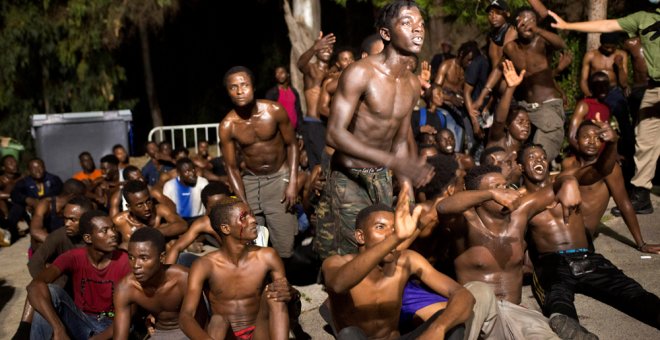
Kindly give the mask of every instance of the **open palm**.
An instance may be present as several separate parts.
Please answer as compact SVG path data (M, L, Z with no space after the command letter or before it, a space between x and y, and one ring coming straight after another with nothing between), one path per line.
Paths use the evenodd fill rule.
M505 60L503 63L503 75L508 87L517 87L522 81L526 72L525 70L522 70L520 74L517 73L513 64L510 60Z

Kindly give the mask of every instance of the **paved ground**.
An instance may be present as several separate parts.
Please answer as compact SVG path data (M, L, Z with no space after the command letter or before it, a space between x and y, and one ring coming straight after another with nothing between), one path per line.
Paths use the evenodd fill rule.
M600 233L595 242L596 250L608 258L629 276L635 279L651 292L660 295L660 255L641 254L633 248L634 244L631 236L621 218L606 215L600 229ZM0 248L0 339L9 339L15 331L19 322L26 294L25 287L30 279L26 266L26 251L29 241L25 238L8 248ZM582 324L596 334L603 340L616 339L660 339L660 331L646 325L606 305L579 294L576 298L576 305ZM303 312L301 316L302 328L315 339L333 339L324 329L326 324L318 313L318 307L327 296L318 284L298 287L303 295ZM652 196L656 213L649 215L639 215L643 236L648 243L660 243L660 197ZM528 307L538 309L538 306L532 296L529 285L523 288L523 304Z

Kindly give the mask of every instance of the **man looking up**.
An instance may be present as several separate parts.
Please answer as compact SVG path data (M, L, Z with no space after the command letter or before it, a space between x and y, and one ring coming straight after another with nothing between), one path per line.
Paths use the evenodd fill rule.
M257 218L259 225L266 225L269 229L271 243L281 257L285 259L291 257L293 253L294 238L297 232L297 218L291 211L297 196L298 147L293 129L289 121L287 113L279 103L268 100L257 100L254 96L253 82L254 78L250 70L241 66L236 66L227 71L224 78L225 85L234 107L219 124L219 135L232 190L239 198L248 204ZM246 167L242 175L239 169L239 149Z

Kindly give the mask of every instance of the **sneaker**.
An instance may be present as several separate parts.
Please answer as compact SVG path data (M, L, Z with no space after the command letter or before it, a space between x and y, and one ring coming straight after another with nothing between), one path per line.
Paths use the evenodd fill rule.
M551 328L561 339L566 340L598 340L598 338L595 334L591 333L579 324L577 320L562 314L556 313L558 314L553 314L549 320L549 324Z
M630 195L630 200L634 209L636 214L650 214L654 212L652 204L650 200L650 190L643 188L633 187L632 192ZM617 207L611 208L611 214L617 217L621 216L621 210Z
M0 228L0 246L3 247L7 247L11 245L11 234L8 230Z

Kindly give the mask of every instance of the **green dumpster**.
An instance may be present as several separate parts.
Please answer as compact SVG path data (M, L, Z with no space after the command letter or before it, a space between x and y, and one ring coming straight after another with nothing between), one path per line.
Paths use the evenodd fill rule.
M24 146L14 139L10 137L0 137L0 157L3 157L7 155L11 155L18 160L20 160L20 155L23 150L24 152Z

